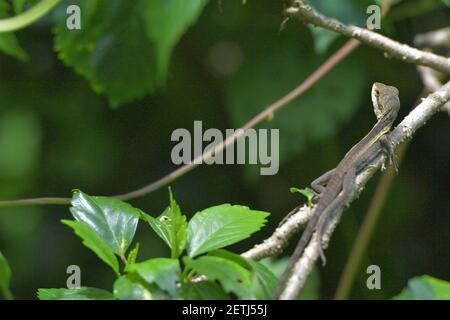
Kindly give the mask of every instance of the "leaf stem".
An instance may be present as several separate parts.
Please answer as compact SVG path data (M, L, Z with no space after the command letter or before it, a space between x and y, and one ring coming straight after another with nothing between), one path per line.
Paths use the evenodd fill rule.
M23 28L33 23L38 20L52 9L58 4L59 4L60 0L44 0L39 3L29 10L25 12L13 17L0 20L0 33L5 32L10 32L18 30Z

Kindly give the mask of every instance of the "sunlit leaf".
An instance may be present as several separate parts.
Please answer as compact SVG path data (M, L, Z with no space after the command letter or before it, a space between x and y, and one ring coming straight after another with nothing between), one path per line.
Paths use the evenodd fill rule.
M72 228L79 237L83 240L83 244L87 247L91 249L97 256L107 264L114 270L116 274L119 274L119 266L117 258L109 245L101 238L85 223L81 221L63 220L61 222Z
M252 296L251 292L252 280L252 276L251 272L235 262L221 257L211 256L203 256L196 259L190 259L185 257L184 261L187 267L191 268L199 274L204 275L211 281L218 281L226 292L233 293L237 295L241 299L250 299Z
M252 210L247 207L238 205L223 204L203 210L195 214L193 218L189 221L188 232L187 249L189 257L193 257L203 253L227 246L242 240L248 237L253 233L259 230L265 223L269 213L261 211Z
M75 190L73 196L70 210L73 216L79 221L83 221L101 238L110 246L113 252L123 257L134 236L137 226L139 220L140 210L139 210L124 202L117 199L105 197L92 197L78 190Z

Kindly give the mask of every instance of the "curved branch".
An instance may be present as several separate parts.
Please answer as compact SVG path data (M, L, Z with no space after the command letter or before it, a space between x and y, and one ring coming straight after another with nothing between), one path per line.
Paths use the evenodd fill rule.
M219 153L229 146L233 145L247 130L254 127L266 119L271 119L277 111L304 93L318 81L335 66L353 51L360 44L357 40L350 40L329 58L307 78L298 86L286 95L267 107L260 113L254 117L239 130L225 140L225 142L207 151L189 164L185 164L174 171L166 175L160 179L134 191L127 193L111 196L121 200L128 200L140 197L150 193L166 185L194 169L199 165L201 159L209 159L213 153ZM4 201L0 201L0 207L11 206L40 205L70 204L70 198L34 198L32 199L27 199Z

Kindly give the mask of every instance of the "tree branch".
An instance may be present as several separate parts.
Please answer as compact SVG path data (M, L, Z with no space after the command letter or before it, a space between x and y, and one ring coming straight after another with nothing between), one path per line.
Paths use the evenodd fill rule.
M446 102L450 101L450 81L425 99L401 121L401 122L389 135L395 149L404 141L409 138L432 117L435 113L439 111ZM306 217L311 217L314 208L303 206L282 225L276 229L273 235L264 241L242 255L248 258L259 259L272 255L280 254L290 237L298 230L301 224L305 222ZM292 275L287 284L286 288L281 297L283 299L294 299L304 284L315 262L319 256L319 242L315 233L301 258L294 267ZM357 176L356 184L357 188L353 198L361 192L367 182L384 161L384 155L381 151L379 145L374 145L376 155ZM322 241L325 248L339 220L340 214L332 219L325 229Z
M450 74L450 59L429 52L423 51L395 41L389 38L372 31L351 25L346 25L337 20L325 16L317 12L310 6L305 4L303 0L294 0L291 6L284 13L290 18L295 18L304 23L308 23L320 27L339 33L348 37L356 39L367 45L385 52L388 56L399 59L406 62L414 64L427 66L439 71Z

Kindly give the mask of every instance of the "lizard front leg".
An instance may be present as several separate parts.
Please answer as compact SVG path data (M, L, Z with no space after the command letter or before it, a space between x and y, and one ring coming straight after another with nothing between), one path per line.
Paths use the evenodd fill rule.
M313 199L314 203L315 203L319 200L320 196L321 193L326 189L326 185L331 177L335 171L335 169L331 169L314 180L311 184L311 188L316 194ZM290 211L281 221L278 225L279 226L283 225L290 217L298 211L301 206L297 206L297 207Z
M326 189L326 186L329 180L335 171L335 169L331 169L314 180L311 184L311 188L319 195Z

